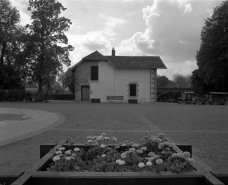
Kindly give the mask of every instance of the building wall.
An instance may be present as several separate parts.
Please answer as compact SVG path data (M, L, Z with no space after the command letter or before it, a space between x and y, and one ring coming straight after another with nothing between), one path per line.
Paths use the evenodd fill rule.
M128 99L138 99L138 102L152 102L156 101L156 87L157 89L156 82L157 78L156 77L156 70L146 69L117 69L115 68L107 62L103 61L95 62L88 61L90 62L83 62L76 67L75 74L75 101L81 101L81 85L89 85L90 89L90 99L98 98L103 102L107 102L107 96L124 96L124 102L128 102ZM91 71L91 66L99 65L99 81L91 81L90 78ZM129 97L129 83L136 83L138 88L137 97Z

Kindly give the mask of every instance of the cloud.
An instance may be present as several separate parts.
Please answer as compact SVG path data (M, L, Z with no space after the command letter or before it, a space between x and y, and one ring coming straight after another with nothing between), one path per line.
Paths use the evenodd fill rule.
M193 10L191 4L189 3L184 6L185 8L184 13L189 13Z
M106 20L105 27L112 28L117 27L115 26L120 25L126 22L122 19L111 17L105 16L104 14L100 14L100 17L105 20Z

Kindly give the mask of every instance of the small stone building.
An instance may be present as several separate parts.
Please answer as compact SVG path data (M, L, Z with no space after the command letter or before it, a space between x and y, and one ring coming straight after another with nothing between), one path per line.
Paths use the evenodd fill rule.
M124 98L123 102L127 102L131 99L135 99L138 102L156 102L157 86L157 69L166 69L166 67L159 56L115 56L115 51L113 47L112 56L103 56L100 52L96 51L86 56L79 62L70 69L74 73L75 79L75 101L90 101L93 99L99 100L101 102L107 102L107 96L121 96Z

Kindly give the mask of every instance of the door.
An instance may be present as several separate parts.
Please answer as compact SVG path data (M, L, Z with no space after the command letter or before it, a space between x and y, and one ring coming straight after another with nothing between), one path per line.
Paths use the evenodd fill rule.
M81 88L81 101L89 101L90 99L90 95L89 97L90 94L89 89L89 85L82 85Z

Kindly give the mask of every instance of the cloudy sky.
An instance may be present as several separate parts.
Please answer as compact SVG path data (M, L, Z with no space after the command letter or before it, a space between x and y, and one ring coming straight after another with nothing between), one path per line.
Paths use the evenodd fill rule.
M158 70L158 75L164 75L171 79L175 73L186 75L191 74L192 71L197 68L195 56L200 44L200 33L206 18L211 16L213 12L213 8L220 4L222 0L59 0L67 10L61 14L73 21L70 29L66 34L69 40L69 43L75 47L74 51L70 53L71 67L82 59L81 58L97 50L104 55L111 55L111 49L115 46L116 55L129 56L160 56L168 69L162 69ZM10 0L11 4L20 11L21 19L21 24L24 25L31 22L30 17L30 12L27 12L28 0ZM64 72L67 68L65 65Z

